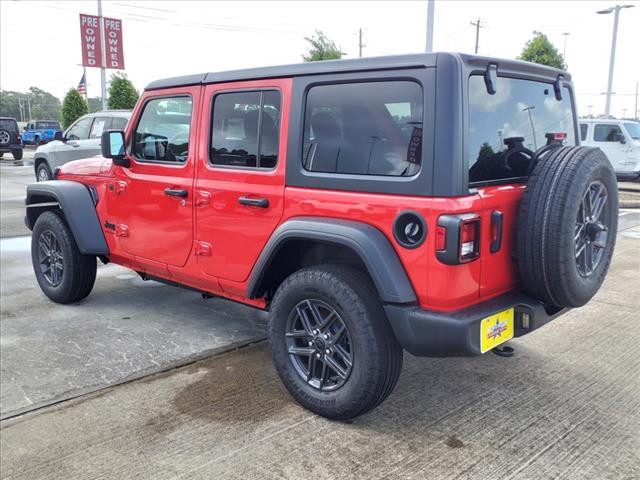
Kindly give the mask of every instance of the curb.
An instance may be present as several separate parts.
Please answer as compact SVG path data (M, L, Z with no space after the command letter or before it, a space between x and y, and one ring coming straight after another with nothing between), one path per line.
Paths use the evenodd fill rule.
M633 200L629 201L623 201L619 202L619 208L640 209L640 200Z

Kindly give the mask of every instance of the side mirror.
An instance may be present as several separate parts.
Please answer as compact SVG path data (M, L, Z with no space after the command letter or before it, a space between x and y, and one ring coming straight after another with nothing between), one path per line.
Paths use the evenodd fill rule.
M64 143L64 133L61 131L56 131L54 135L54 140L63 141Z
M106 130L102 133L101 142L101 149L103 157L112 159L113 163L126 168L130 167L130 160L125 155L125 138L124 131L120 130Z
M626 144L626 139L623 133L617 133L616 137L617 141L621 143L622 144Z

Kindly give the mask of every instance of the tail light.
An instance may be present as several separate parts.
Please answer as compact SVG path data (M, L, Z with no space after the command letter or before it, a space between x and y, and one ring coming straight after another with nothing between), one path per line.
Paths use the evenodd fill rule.
M439 260L446 264L453 265L465 263L472 261L479 257L480 229L480 218L477 214L470 213L458 215L443 215L439 217L436 233L436 255Z

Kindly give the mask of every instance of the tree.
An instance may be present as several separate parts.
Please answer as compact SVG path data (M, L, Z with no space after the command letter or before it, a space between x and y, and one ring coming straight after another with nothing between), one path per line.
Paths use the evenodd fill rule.
M91 113L97 112L102 110L102 97L91 97L87 99L90 114Z
M313 37L303 37L311 46L308 51L307 55L303 55L303 59L307 62L336 59L341 59L342 53L335 43L324 35L322 31L316 30Z
M89 112L88 105L86 101L76 89L72 87L65 96L62 106L62 124L65 129L71 125L76 120Z
M61 112L61 104L59 99L50 93L36 87L29 87L29 99L31 106L31 113L32 119L43 120L59 120Z
M132 83L127 77L126 74L115 74L111 76L109 91L108 105L109 109L132 109L135 105L138 99L139 95Z
M563 57L558 50L549 40L546 35L540 32L534 31L534 36L531 40L527 41L523 50L518 59L561 69L566 69L566 65Z
M492 147L488 142L484 142L481 146L481 147L478 154L478 160L481 160L487 157L491 156L495 154L495 152Z
M61 107L59 99L50 93L35 87L30 87L29 92L4 91L0 91L0 116L15 117L18 121L39 120L59 120ZM22 103L22 110L20 106Z

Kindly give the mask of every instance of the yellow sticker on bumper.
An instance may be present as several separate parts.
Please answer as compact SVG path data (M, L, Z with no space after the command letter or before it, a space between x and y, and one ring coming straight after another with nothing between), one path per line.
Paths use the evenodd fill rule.
M480 326L480 341L481 353L484 353L514 337L514 307L500 312L483 319Z

